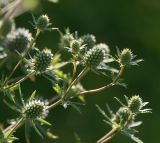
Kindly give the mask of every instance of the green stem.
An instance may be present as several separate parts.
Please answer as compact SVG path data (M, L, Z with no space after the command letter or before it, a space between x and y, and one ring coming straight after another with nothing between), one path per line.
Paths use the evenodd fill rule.
M35 72L32 72L30 73L24 77L22 78L18 81L10 85L8 85L5 87L4 88L4 89L8 89L16 85L21 83L27 79L35 74Z
M79 82L80 80L90 69L86 67L80 72L81 73L77 76L78 77L74 79L69 86L66 91L64 96L60 99L54 103L49 106L48 109L51 109L62 103L63 103L63 101L68 99L68 94L73 85L77 84L78 80Z
M90 93L96 93L109 88L115 85L119 78L121 77L125 67L126 66L122 65L121 64L119 72L116 77L112 82L105 86L99 88L86 91L80 92L79 95L84 95Z
M19 119L19 121L16 121L18 122L14 124L9 126L9 127L4 130L4 133L6 138L12 134L15 130L22 126L25 121L25 118L21 117L23 118Z
M63 101L64 100L60 99L59 100L52 104L47 108L48 110L52 109L57 106L61 104Z
M130 122L131 121L132 121L133 114L131 113L128 118L127 120L123 126L124 127L120 127L114 128L101 138L96 142L98 143L106 143L114 137L122 130L128 127L128 126Z
M111 139L115 136L119 129L120 128L114 128L110 131L100 139L96 142L98 143L105 143Z
M31 50L34 46L35 44L35 42L38 37L40 33L40 32L41 31L37 30L35 37L32 41L29 47L30 48L27 48L25 52L21 58L13 69L12 71L6 80L4 81L3 86L5 86L11 77L19 66L27 55Z
M83 76L90 70L88 67L85 67L80 73L77 77L77 78L74 79L71 83L66 91L64 96L63 97L64 101L65 100L69 97L67 96L69 92L73 85L77 84L78 82L79 81L80 81Z

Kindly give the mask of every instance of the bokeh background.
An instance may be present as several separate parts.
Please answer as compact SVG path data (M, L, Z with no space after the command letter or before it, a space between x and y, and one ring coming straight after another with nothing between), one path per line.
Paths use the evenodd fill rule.
M153 114L140 116L140 120L145 122L138 128L140 132L137 136L141 138L146 143L160 143L160 136L159 132L160 128L160 1L158 0L81 0L61 0L57 3L52 3L45 0L41 0L36 8L31 12L37 15L47 13L56 28L57 26L62 30L67 27L69 27L73 33L76 29L80 35L90 33L96 35L97 42L104 42L108 44L114 55L116 51L115 47L118 46L120 49L125 48L131 48L134 53L145 60L137 67L127 68L124 74L125 81L128 85L127 89L120 87L114 87L103 92L86 96L86 106L82 106L81 109L82 114L80 114L74 109L70 107L66 109L60 106L54 109L49 116L48 119L53 124L52 131L61 138L53 141L49 139L43 141L36 135L34 131L32 133L32 143L76 143L75 137L75 133L78 134L81 139L84 143L93 143L103 135L110 130L110 127L103 122L103 118L94 105L97 104L104 109L107 102L115 112L119 107L119 104L113 99L114 95L124 101L123 95L131 96L135 94L138 94L143 97L144 101L150 101L149 107L153 109ZM29 94L36 88L39 94L49 99L53 94L51 84L46 80L39 77L35 83L25 83L23 90L25 94ZM38 44L41 49L45 46L50 48L54 51L56 51L59 35L55 32L45 32L39 37ZM90 89L104 85L107 80L92 73L91 73L81 81L86 89ZM29 28L32 32L33 30L32 26L28 22L32 20L30 13L24 13L24 14L16 18L16 22L17 26ZM14 113L6 107L0 109L0 123L7 119L15 117ZM130 143L134 141L122 135L117 135L110 143ZM20 137L21 140L16 142L25 143L24 136L23 127L15 133Z

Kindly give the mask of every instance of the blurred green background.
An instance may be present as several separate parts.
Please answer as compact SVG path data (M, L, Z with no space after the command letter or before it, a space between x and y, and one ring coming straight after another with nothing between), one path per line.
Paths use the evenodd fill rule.
M120 49L125 48L131 48L134 53L145 60L137 67L127 68L124 74L125 81L128 85L127 89L120 87L114 87L100 93L87 95L86 98L87 105L81 107L82 115L72 108L64 109L60 106L54 109L49 116L48 119L53 125L52 129L60 138L54 141L49 139L43 141L36 135L34 131L32 133L32 143L76 143L74 134L77 133L84 143L93 143L111 129L102 120L103 118L94 105L97 104L104 109L107 102L115 112L119 107L119 105L113 98L114 96L118 97L122 100L124 100L123 95L131 96L134 94L139 94L143 97L144 101L150 101L149 107L153 109L153 114L140 116L140 120L145 122L138 128L140 132L138 135L145 143L160 143L160 135L159 131L160 127L160 103L159 105L160 97L160 0L81 0L61 0L56 4L49 2L45 0L41 0L37 8L32 12L36 15L47 13L56 28L57 26L62 30L69 26L72 32L76 30L78 31L80 35L90 33L95 34L98 42L103 42L107 43L114 55L116 50L115 48L117 45ZM36 88L40 94L46 98L49 98L53 96L53 92L50 83L42 78L38 78L36 84L28 82L24 86L23 90L25 94L29 94ZM55 51L57 46L59 35L55 32L45 32L40 37L38 41L39 47L43 48L45 45ZM92 72L81 81L86 89L90 89L104 85L107 80L102 77L96 76ZM33 27L27 22L32 20L30 13L26 13L16 18L17 26L29 28L33 31ZM3 122L4 120L15 116L6 106L5 109L0 109L0 122ZM122 135L119 135L109 142L116 143L130 143L134 141ZM17 134L21 140L16 142L24 143L24 137L23 126L22 129L17 131ZM3 117L2 115L4 110L6 111Z

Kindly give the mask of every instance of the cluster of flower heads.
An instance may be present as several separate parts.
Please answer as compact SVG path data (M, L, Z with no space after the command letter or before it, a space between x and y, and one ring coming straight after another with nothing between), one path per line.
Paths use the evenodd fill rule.
M128 105L123 104L117 97L116 100L123 106L121 107L120 107L116 113L113 113L113 112L109 107L107 104L107 108L110 114L110 118L99 106L97 106L99 111L102 113L107 120L104 121L108 124L114 129L129 137L133 140L138 143L142 143L142 141L133 135L138 132L137 131L135 128L136 127L140 125L141 125L142 122L140 121L135 121L137 117L138 114L149 113L151 113L151 109L142 109L149 103L147 102L143 102L139 95L134 95L136 96L132 96L129 100L125 95L125 97L127 104ZM103 138L103 140L101 140L97 143L101 143L105 140L107 140L107 138Z
M2 22L0 33L0 60L7 58L8 55L15 52L21 59L25 53L27 53L22 62L26 63L26 68L29 73L26 77L32 73L36 75L45 73L47 75L49 70L54 80L53 88L58 94L60 99L62 97L69 93L69 97L75 97L81 92L85 90L80 82L74 83L71 88L68 86L72 80L72 77L69 75L65 75L62 71L54 70L52 66L53 60L53 55L50 49L46 49L40 50L35 47L35 41L37 37L33 38L31 33L27 29L23 28L16 28L14 21L12 19L8 19ZM103 43L97 43L94 35L90 34L86 34L79 37L77 33L71 34L67 28L65 35L58 30L60 34L60 40L59 47L62 49L66 49L70 52L72 56L71 60L73 64L82 66L86 69L95 70L102 69L106 69L111 71L115 71L115 69L108 66L107 63L115 61L118 62L120 66L136 65L142 60L135 60L135 57L130 49L123 49L122 51L118 51L118 55L114 58L110 53L110 50L107 44ZM134 140L141 143L139 139L134 136L136 130L131 128L138 126L142 122L136 122L135 119L139 113L146 113L150 112L150 109L141 109L149 103L147 102L143 102L139 96L134 96L129 99L126 96L127 105L123 104L119 99L117 99L122 106L115 114L108 108L110 113L111 117L109 117L98 107L100 111L107 119L107 123L114 129L116 129L129 136ZM40 135L40 132L36 126L38 122L49 125L51 124L44 120L47 116L49 112L50 107L47 102L41 99L35 97L35 92L31 95L29 99L25 102L22 97L22 93L20 91L20 95L22 106L17 106L15 102L11 107L20 113L20 119L22 118L25 122L25 124L31 123L31 124ZM47 15L42 15L36 19L33 16L33 22L32 24L38 33L45 31L50 31L54 29L51 26L50 20ZM7 137L6 139L0 129L0 142L4 143L8 143ZM65 99L68 100L61 104L65 107L71 103L68 98ZM63 80L63 85L59 83L59 79ZM116 70L117 74L120 71ZM67 94L66 89L69 89ZM29 50L28 54L26 51ZM32 52L30 53L30 49ZM59 62L59 58L57 61Z

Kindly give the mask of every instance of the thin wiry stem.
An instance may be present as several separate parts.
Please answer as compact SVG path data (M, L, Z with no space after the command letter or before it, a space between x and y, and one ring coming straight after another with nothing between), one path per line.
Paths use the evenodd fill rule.
M77 82L81 80L81 79L90 69L87 67L85 67L80 73L71 83L66 91L64 96L63 97L64 100L68 98L68 96L67 98L68 93L72 87L73 85L77 84Z
M96 93L109 88L115 85L119 78L121 77L124 70L125 65L124 67L124 65L119 66L121 67L119 71L119 72L116 77L112 82L105 86L99 88L86 91L80 92L79 95L84 95L90 93Z
M22 78L16 82L10 85L8 85L5 87L4 88L4 89L8 89L21 83L27 79L35 74L35 72L32 72Z

